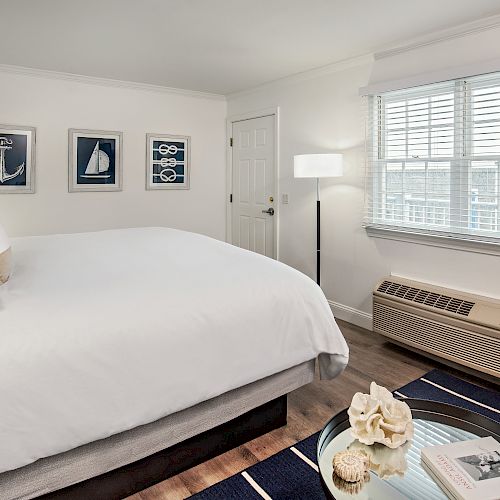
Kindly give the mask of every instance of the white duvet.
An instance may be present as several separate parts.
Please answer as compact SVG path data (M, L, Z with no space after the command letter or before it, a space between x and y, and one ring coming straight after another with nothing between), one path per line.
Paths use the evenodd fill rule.
M34 461L144 424L316 357L320 352L323 371L334 377L347 364L348 350L321 289L309 278L284 264L200 235L164 228L146 228L14 239L13 244L14 272L10 282L0 288L0 472L20 467Z

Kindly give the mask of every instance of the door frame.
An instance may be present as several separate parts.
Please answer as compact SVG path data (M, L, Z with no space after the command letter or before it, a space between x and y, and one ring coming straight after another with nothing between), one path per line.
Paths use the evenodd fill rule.
M280 189L279 180L280 162L279 131L279 106L277 106L256 111L228 116L226 120L226 242L232 243L232 203L229 198L232 193L233 170L232 172L233 154L233 149L230 143L232 135L233 124L237 122L269 116L274 116L274 140L275 150L274 154L275 170L275 213L273 217L274 229L274 247L273 256L275 260L279 260L279 232L280 200Z

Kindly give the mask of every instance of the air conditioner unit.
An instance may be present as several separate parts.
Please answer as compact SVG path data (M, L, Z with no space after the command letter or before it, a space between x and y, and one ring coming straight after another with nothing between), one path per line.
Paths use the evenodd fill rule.
M458 364L482 374L488 378L500 379L500 300L479 296L396 277L383 279L375 288L373 294L373 327L375 332L385 336L391 341L408 347L454 365Z

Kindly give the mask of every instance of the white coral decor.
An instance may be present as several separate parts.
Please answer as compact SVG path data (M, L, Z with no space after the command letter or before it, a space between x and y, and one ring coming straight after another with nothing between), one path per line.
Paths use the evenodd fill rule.
M367 457L369 461L369 468L376 473L380 479L386 479L396 474L403 477L408 468L406 454L411 445L410 441L395 449L391 449L379 443L371 445L362 444L358 440L355 440L348 446L348 450L355 450L363 452Z
M352 436L362 443L369 445L376 443L380 443L390 448L396 448L413 438L413 425L411 411L407 404L394 398L387 389L372 382L370 386L370 394L356 393L353 398L348 412Z

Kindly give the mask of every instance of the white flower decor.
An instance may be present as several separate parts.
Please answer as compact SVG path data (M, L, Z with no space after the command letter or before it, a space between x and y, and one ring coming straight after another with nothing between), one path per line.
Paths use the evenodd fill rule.
M391 449L381 444L377 443L370 446L366 445L356 440L348 446L348 450L354 450L363 452L367 457L369 461L369 468L377 474L382 479L386 479L394 475L403 477L408 468L406 454L410 446L409 442L395 449Z
M396 400L387 389L372 382L370 386L370 394L356 393L353 398L348 412L352 436L364 444L371 445L375 443L380 443L390 448L396 448L413 438L414 431L410 407L402 401Z

